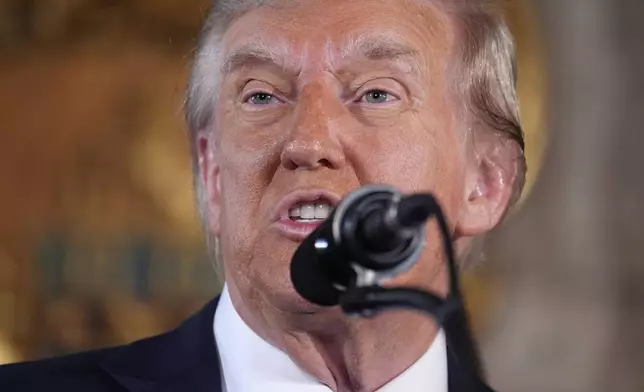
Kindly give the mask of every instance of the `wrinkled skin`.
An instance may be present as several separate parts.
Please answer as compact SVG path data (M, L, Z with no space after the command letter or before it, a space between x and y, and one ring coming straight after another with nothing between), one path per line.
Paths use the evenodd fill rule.
M426 317L407 312L391 312L371 320L347 318L337 308L321 309L306 302L295 293L289 278L289 262L298 242L284 236L274 224L274 208L285 195L297 189L326 189L341 197L364 184L381 183L392 185L404 191L432 191L439 199L452 226L455 244L459 245L496 226L508 202L514 167L502 160L487 159L486 152L499 150L490 143L477 145L466 137L447 87L455 35L448 19L440 10L407 0L311 0L303 2L285 2L252 10L237 19L224 35L223 57L228 59L248 47L271 52L273 62L239 57L222 71L215 125L199 134L199 157L208 205L207 212L212 234L220 237L225 276L235 307L247 324L267 341L288 353L302 368L335 391L373 391L401 373L425 352L435 336L436 328ZM390 284L411 285L446 293L446 273L435 228L428 230L428 243L418 264ZM377 49L366 55L363 42Z

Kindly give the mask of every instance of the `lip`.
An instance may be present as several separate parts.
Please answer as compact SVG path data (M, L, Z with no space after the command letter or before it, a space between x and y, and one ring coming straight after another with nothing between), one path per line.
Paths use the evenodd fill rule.
M289 211L292 206L297 203L312 202L321 199L328 201L334 209L338 205L341 199L339 195L330 191L322 189L312 189L310 190L297 190L284 196L277 205L274 214L273 221L273 225L281 234L290 239L296 241L302 241L321 224L322 221L316 222L297 222L290 219L289 215Z

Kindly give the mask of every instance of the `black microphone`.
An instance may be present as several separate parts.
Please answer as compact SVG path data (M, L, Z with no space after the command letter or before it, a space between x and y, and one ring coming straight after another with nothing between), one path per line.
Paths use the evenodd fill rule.
M358 189L345 197L328 218L300 244L293 257L291 265L291 278L296 291L305 299L320 306L333 306L339 304L341 295L350 288L374 285L391 278L409 269L417 260L422 250L425 239L425 222L435 213L437 206L434 198L427 194L416 194L405 196L391 187L370 185Z

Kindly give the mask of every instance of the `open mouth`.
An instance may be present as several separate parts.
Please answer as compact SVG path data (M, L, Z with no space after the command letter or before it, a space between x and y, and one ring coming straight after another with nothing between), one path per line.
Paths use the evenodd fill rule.
M335 207L339 204L341 199L339 195L331 191L323 189L311 189L307 190L297 190L288 194L280 201L276 207L274 219L274 226L281 234L290 239L296 241L302 241L312 232L325 220L331 215Z
M302 223L313 223L320 222L328 218L334 207L333 203L322 198L314 201L303 201L294 203L289 209L288 217L292 221Z
M275 221L281 221L285 223L300 223L304 224L311 223L318 223L328 218L331 214L333 210L340 202L340 197L333 192L321 189L315 190L301 190L295 191L285 196L277 205L275 216Z

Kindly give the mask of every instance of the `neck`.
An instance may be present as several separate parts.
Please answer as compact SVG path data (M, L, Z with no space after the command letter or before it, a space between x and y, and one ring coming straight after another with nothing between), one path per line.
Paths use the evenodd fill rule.
M266 341L283 351L305 371L336 392L368 392L375 391L399 375L425 353L436 336L437 328L430 318L413 312L388 312L370 319L354 318L345 315L337 307L324 310L316 313L297 314L281 311L267 301L260 295L252 296L254 301L246 301L234 285L229 285L230 295L235 308L247 325L256 333Z

